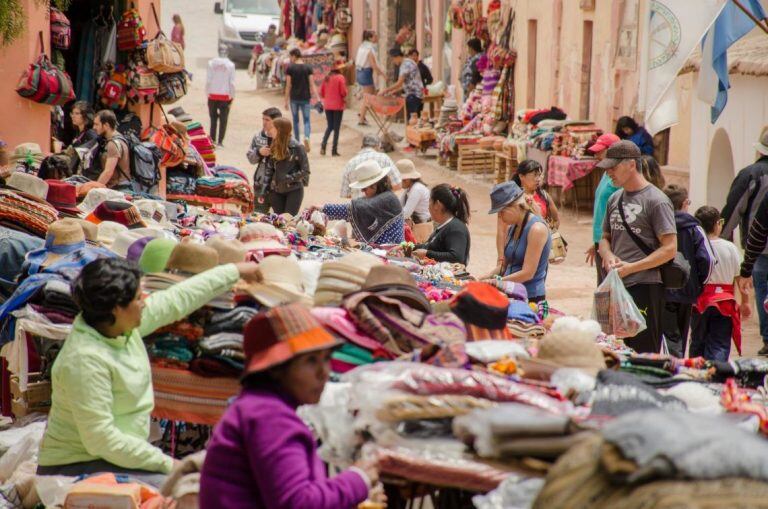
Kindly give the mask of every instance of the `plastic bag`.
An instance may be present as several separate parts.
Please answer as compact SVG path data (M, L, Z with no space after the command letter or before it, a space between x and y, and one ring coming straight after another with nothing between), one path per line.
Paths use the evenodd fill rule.
M597 289L594 295L593 310L592 316L600 325L606 334L612 334L619 338L632 338L647 328L645 319L625 287L617 271L613 269L608 274L603 282Z

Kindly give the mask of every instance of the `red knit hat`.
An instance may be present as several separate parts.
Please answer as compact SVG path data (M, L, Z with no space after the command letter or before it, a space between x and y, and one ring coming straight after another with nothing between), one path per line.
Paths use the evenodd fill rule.
M308 309L299 303L276 307L256 315L246 324L244 331L245 375L266 370L283 363L301 354L335 347L341 343L322 326L310 313Z
M458 293L454 296L450 303L451 311L467 323L482 328L496 330L505 329L506 325L509 299L492 285L480 282L470 282Z

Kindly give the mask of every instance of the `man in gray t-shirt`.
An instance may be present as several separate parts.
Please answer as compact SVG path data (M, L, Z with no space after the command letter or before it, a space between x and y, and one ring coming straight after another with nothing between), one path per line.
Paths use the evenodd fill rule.
M639 162L642 153L632 141L624 140L613 145L607 150L606 158L597 166L606 170L614 185L622 188L610 197L603 225L603 238L600 243L600 252L606 271L616 269L631 296L646 318L647 329L628 341L628 345L639 352L660 352L661 318L664 305L664 292L659 267L674 258L677 248L677 237L673 206L665 194L646 180L640 171ZM627 231L619 209L620 202L623 206L626 223L643 243L654 251L647 255Z

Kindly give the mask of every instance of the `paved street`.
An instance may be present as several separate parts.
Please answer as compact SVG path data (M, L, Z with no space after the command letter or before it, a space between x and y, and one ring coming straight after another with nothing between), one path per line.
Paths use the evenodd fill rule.
M561 232L569 244L569 256L563 264L551 267L547 282L547 295L551 305L570 314L589 316L595 283L595 270L584 263L584 252L591 242L591 214L583 211L578 215L569 207L561 210ZM178 103L208 130L209 124L204 88L207 60L216 55L219 18L213 12L213 1L163 0L162 20L164 29L170 35L171 17L174 13L180 13L186 27L186 57L188 70L193 73L193 81L188 95ZM410 153L395 152L389 155L395 160L405 157L412 158L428 185L449 182L464 188L469 193L472 216L470 227L472 243L469 268L473 274L479 275L490 270L495 265L495 238L496 216L488 216L490 181L477 177L461 177L438 165L435 158L423 158ZM219 162L240 168L250 175L253 169L244 156L253 135L261 128L261 111L270 106L283 107L283 98L277 90L255 90L255 82L250 79L244 69L237 69L237 95L230 114L224 149L218 149L217 158ZM327 203L338 202L341 176L345 162L359 150L363 130L355 125L357 119L355 110L346 110L340 145L341 158L323 157L319 155L320 142L325 126L325 116L312 112L312 150L309 157L312 174L309 187L305 193L304 206ZM744 355L754 354L760 347L755 318L745 323L744 340ZM374 128L368 127L366 132L375 132Z

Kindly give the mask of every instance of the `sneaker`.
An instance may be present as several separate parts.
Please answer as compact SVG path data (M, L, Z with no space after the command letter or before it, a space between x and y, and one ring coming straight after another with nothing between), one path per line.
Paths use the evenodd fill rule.
M768 356L768 345L763 344L765 345L757 352L757 355L762 356Z
M335 150L332 151L332 156L334 157L338 157L342 154L340 154Z
M305 149L307 153L310 153L311 149L310 140L307 138L305 138L303 142Z

